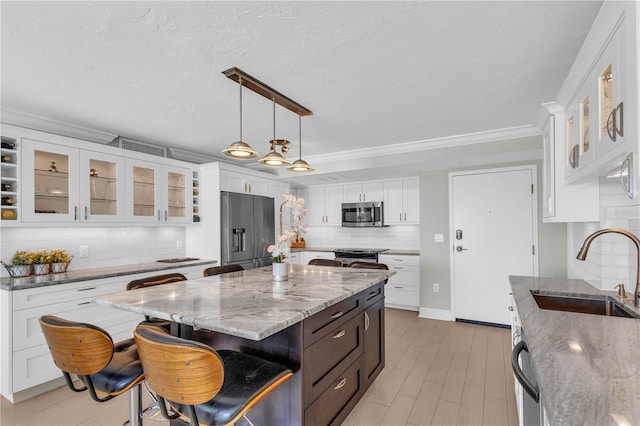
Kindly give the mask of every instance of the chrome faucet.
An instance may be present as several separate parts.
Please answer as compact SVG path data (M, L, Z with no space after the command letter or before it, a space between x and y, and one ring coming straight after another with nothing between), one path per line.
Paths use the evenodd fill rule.
M604 228L593 233L586 238L580 250L577 255L577 259L581 261L585 260L591 243L594 239L601 235L609 233L615 233L623 235L632 240L636 247L637 256L636 273L636 281L634 295L634 307L640 307L640 239L629 231L615 228Z

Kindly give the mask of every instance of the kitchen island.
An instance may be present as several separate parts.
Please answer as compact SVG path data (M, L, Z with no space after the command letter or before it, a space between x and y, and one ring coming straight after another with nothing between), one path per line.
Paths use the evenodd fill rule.
M250 418L257 424L319 424L340 423L348 414L384 366L384 282L394 271L300 265L289 265L289 281L274 283L270 266L266 267L97 297L93 299L95 303L172 321L177 324L173 331L183 337L205 342L215 349L233 349L253 354L286 365L295 372L292 378L251 411Z
M511 276L510 280L512 293L533 364L533 370L540 389L544 410L551 425L640 425L640 332L640 320L636 319L540 309L532 295L531 290L546 294L577 295L589 297L616 296L615 292L601 291L581 280L574 280ZM624 308L639 314L640 310L627 301Z

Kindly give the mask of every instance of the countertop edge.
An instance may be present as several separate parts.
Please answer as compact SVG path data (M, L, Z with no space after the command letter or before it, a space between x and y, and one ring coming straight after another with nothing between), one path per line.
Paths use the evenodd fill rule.
M14 278L3 278L0 282L0 290L9 291L19 290L80 282L84 281L130 275L149 272L169 271L175 269L186 267L210 265L216 265L218 262L214 260L198 259L200 260L171 263L150 262L146 263L125 265L119 265L111 267L106 267L76 270L58 274L50 274L38 276L34 275L26 277Z

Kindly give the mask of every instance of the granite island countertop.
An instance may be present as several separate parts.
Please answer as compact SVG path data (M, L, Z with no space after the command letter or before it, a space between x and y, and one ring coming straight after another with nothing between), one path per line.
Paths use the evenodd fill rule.
M552 425L592 425L596 426L613 425L640 425L640 319L614 317L540 309L529 290L538 290L551 293L602 296L616 296L615 292L600 291L582 280L575 280L511 276L510 280L512 292L523 328L546 412ZM628 301L627 308L636 312L640 312Z
M291 264L289 268L289 281L273 282L272 266L230 273L176 283L100 296L92 299L94 303L152 316L200 328L258 341L270 336L308 317L369 288L394 275L395 271L353 268L315 266Z
M19 290L63 284L120 276L150 272L160 272L165 271L169 272L173 269L194 266L212 266L218 263L217 261L204 259L193 260L171 263L151 262L84 269L75 270L64 273L41 275L33 275L25 277L13 278L7 277L0 279L0 289L8 291Z
M420 251L416 249L387 249L379 253L381 254L390 255L413 255L420 256ZM292 248L291 251L294 252L303 252L307 251L322 252L333 252L340 248L316 247L306 247L302 248Z

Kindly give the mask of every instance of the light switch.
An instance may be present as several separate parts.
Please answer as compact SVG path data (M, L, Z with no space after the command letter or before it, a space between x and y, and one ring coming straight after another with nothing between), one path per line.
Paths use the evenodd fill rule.
M89 256L89 247L87 246L80 246L79 249L79 257L82 258L88 258Z
M439 243L443 243L444 241L444 234L434 234L434 242Z

